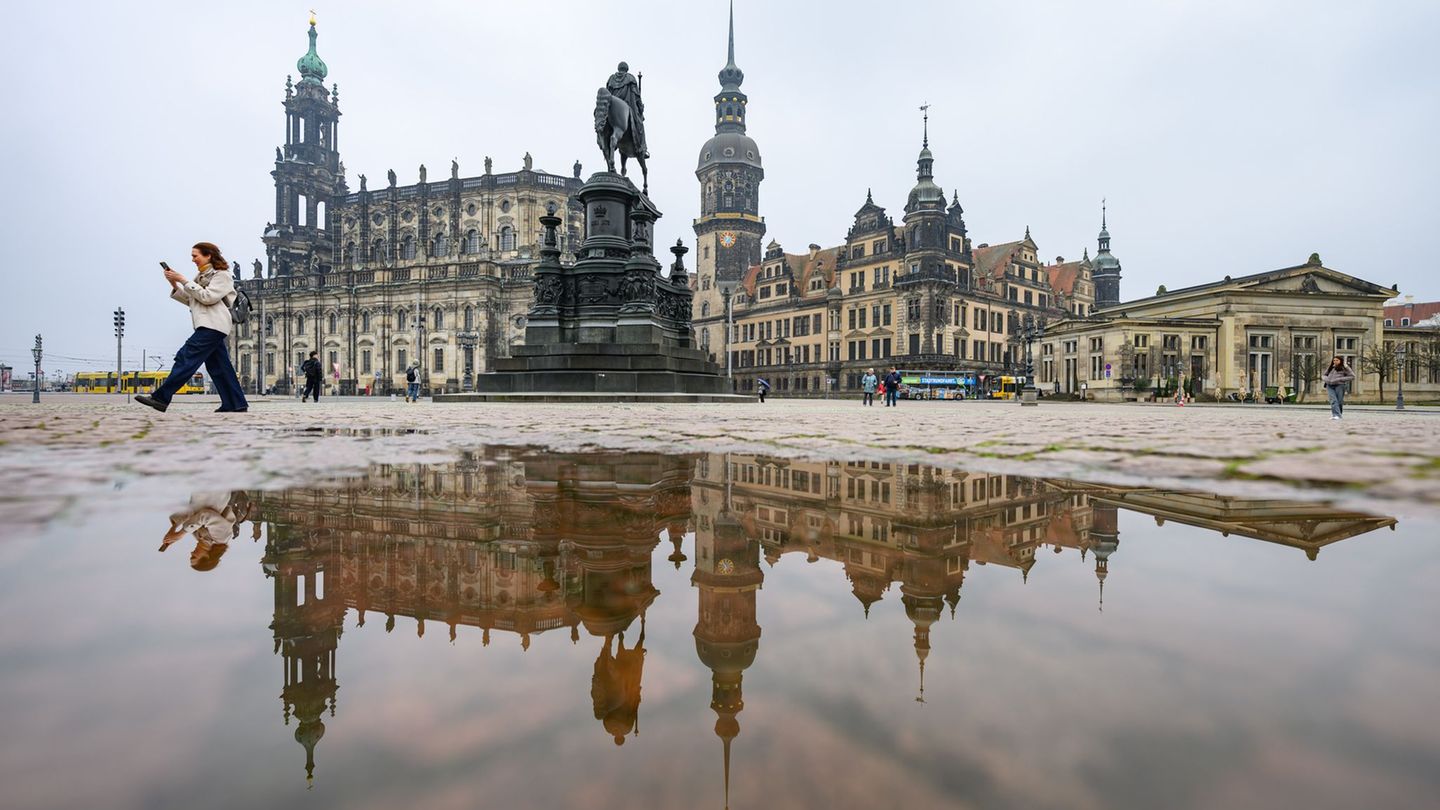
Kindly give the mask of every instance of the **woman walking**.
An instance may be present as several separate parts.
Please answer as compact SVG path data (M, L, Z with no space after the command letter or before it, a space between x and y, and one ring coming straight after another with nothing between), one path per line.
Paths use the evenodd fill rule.
M867 369L861 381L863 396L863 400L862 404L866 406L873 406L873 400L878 384L878 379L873 369Z
M216 412L246 412L249 406L225 346L232 326L230 307L237 295L227 262L216 245L201 241L192 247L191 259L198 271L195 279L189 280L163 263L165 276L171 287L170 298L189 306L195 331L176 354L174 364L168 377L149 395L137 395L136 401L162 412L167 410L174 395L203 364L222 401Z
M1341 420L1343 416L1345 386L1355 379L1355 374L1341 356L1335 356L1322 376L1321 380L1326 389L1332 413L1332 420Z

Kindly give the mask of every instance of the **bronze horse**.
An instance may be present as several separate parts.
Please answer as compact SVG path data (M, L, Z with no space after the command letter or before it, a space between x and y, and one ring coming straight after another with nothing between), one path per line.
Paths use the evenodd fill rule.
M648 194L648 172L643 151L636 148L632 125L630 107L624 100L615 96L605 87L601 87L597 92L594 120L598 144L605 158L607 171L615 172L614 154L617 150L620 155L622 176L626 174L626 165L629 158L637 159L642 171L643 192Z

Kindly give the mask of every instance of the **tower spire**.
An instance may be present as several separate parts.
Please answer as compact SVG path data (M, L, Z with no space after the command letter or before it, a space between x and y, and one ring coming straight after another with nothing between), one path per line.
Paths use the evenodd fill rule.
M931 106L927 101L919 107L923 114L923 131L922 148L928 148L928 110Z
M733 0L731 0L729 7L729 22L728 53L727 66L735 67L734 46L734 5Z

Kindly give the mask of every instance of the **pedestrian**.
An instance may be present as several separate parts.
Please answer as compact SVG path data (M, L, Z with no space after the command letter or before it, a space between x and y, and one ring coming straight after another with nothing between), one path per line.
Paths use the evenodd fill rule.
M189 307L194 329L191 336L177 352L169 375L153 392L136 396L136 401L162 412L167 410L173 397L191 378L200 366L204 366L222 401L216 412L247 412L248 404L225 346L233 325L230 307L237 296L228 263L214 243L200 242L192 246L191 259L198 272L192 281L162 262L165 277L171 286L171 298Z
M406 402L418 402L420 390L420 386L418 366L418 362L412 362L406 372L407 387Z
M863 396L862 404L866 406L873 406L874 395L878 386L878 379L874 372L873 368L867 369L861 380L861 384Z
M757 381L757 386L760 403L764 403L767 395L771 387L770 383L764 378L759 378Z
M897 368L892 366L884 379L885 389L885 407L898 406L898 396L901 378Z
M303 402L312 395L317 404L321 393L323 371L318 360L318 351L311 351L307 360L302 364L301 369L306 381L301 401Z
M1339 420L1343 419L1344 395L1346 386L1355 379L1355 374L1342 357L1334 356L1322 376L1321 380L1326 389L1331 409L1332 420Z

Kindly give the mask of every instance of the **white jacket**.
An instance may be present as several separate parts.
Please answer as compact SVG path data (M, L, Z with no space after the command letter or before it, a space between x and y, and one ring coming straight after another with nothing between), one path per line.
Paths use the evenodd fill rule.
M182 287L172 288L171 298L189 306L194 328L209 328L229 335L232 328L230 306L236 297L233 279L229 272L206 266L193 281L186 282Z

